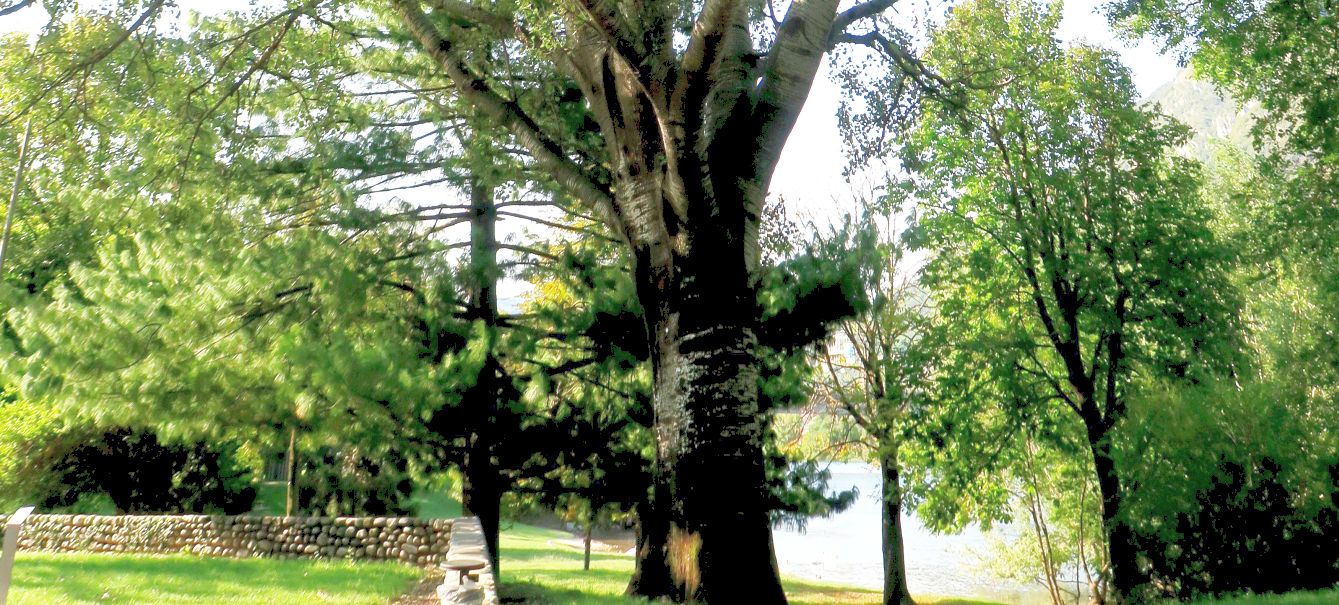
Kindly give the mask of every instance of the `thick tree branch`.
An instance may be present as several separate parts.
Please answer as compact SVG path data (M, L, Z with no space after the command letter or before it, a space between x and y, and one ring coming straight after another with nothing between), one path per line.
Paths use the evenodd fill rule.
M601 0L580 0L574 4L579 5L579 10L588 18L596 30L600 32L617 54L633 69L642 64L643 60L643 53L626 34L626 28L620 26L616 14L608 9ZM639 73L639 80L646 75Z
M794 0L778 31L776 38L764 64L763 73L755 92L754 122L758 129L759 152L757 170L764 191L769 183L777 161L808 96L822 58L828 49L828 37L836 17L837 0Z
M740 0L708 0L694 27L687 49L680 63L679 76L671 95L670 112L671 130L682 129L681 135L687 138L683 142L691 152L693 142L699 134L704 103L713 84L712 71L718 63L730 29L743 8Z
M829 35L829 41L833 40L838 36L844 33L849 26L856 22L864 19L876 17L895 4L897 0L869 0L869 1L858 4L839 14L834 20Z

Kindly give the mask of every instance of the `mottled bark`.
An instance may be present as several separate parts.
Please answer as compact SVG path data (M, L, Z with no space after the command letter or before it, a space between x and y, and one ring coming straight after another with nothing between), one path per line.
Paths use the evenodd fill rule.
M737 216L739 228L732 239L703 238L694 242L694 256L682 260L679 286L673 290L673 313L658 324L664 333L657 351L655 402L658 448L669 484L670 528L668 545L671 577L690 600L713 603L785 603L773 552L766 498L764 458L762 448L764 423L758 404L758 362L754 329L756 308L741 246L743 220Z
M681 592L676 589L669 570L668 543L670 525L667 506L669 490L667 481L657 477L653 495L648 501L638 504L637 515L635 568L626 591L627 595L658 599L663 598L678 602L684 600Z
M898 462L895 455L885 455L880 458L883 497L882 502L882 537L884 581L883 588L883 605L914 605L907 584L902 520L902 497Z

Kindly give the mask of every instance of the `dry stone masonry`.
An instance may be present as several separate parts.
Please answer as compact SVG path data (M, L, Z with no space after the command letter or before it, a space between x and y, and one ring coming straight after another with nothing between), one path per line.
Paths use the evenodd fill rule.
M329 518L301 517L172 515L80 515L36 514L29 518L20 535L19 550L59 552L153 553L166 554L186 553L209 556L380 560L397 561L420 566L432 566L442 563L449 547L453 520L383 517L351 517ZM0 514L0 526L6 518Z
M471 517L456 520L451 529L449 551L443 565L447 570L445 581L438 589L438 595L443 605L498 605L500 601L496 592L495 580L479 519ZM482 568L470 573L469 577L461 578L451 567L469 566L477 562Z

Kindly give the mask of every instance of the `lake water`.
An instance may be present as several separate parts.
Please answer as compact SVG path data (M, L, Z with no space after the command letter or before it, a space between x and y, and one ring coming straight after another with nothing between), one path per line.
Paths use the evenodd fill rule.
M813 580L878 589L882 587L880 475L876 466L857 463L831 463L829 487L834 490L859 489L859 498L849 509L828 519L809 519L805 533L787 529L775 529L774 536L779 566L784 574ZM914 518L904 516L903 523L909 589L913 596L949 596L986 599L1020 605L1042 605L1050 603L1045 589L1038 585L1025 585L999 578L985 568L990 556L992 543L1000 537L1014 535L1010 526L996 527L989 536L972 527L958 535L934 535Z

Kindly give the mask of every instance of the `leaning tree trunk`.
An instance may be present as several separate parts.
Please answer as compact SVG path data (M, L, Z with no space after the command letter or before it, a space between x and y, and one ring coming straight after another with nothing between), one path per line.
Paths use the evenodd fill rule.
M883 590L883 605L914 605L908 588L906 570L902 520L902 494L900 485L899 468L895 454L885 454L880 457L882 481L882 537L884 581Z
M1107 539L1111 577L1111 599L1118 604L1130 602L1142 583L1137 557L1137 548L1132 530L1122 514L1122 496L1120 479L1112 456L1110 443L1105 430L1089 424L1089 440L1102 501L1102 512L1103 524Z

